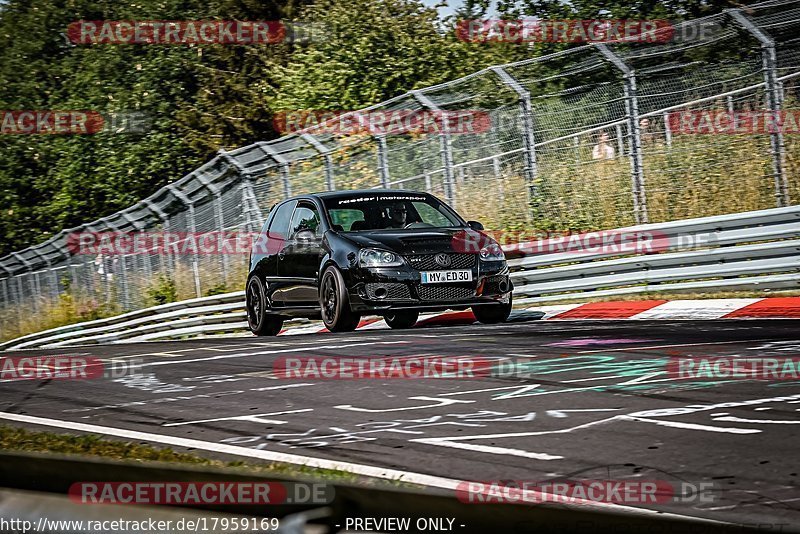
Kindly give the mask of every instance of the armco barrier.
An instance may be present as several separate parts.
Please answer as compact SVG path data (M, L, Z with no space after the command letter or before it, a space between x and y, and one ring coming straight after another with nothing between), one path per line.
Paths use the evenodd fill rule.
M654 253L633 255L623 250L564 251L557 246L542 252L540 244L531 242L505 246L514 283L515 303L532 304L556 300L582 299L656 291L696 291L799 289L800 285L800 205L751 212L621 228L607 232L622 235L648 234L658 236L659 245ZM115 342L124 340L131 342L173 338L213 332L246 331L243 291L158 306L109 318L66 326L29 335L0 344L0 350Z
M332 502L324 504L297 504L212 506L208 505L191 506L192 510L204 509L218 513L241 514L281 518L281 533L301 533L310 519L326 527L325 532L343 531L347 518L368 517L410 518L413 524L419 518L455 518L452 531L465 533L508 532L547 534L585 534L589 532L672 532L713 534L758 532L752 526L736 525L666 513L662 514L630 507L618 507L589 503L577 505L547 504L540 505L478 504L463 502L456 497L457 480L441 479L443 487L422 487L376 479L363 480L359 483L303 479L282 475L271 476L233 469L200 468L160 463L147 464L71 456L0 452L0 487L64 495L73 483L85 481L168 482L206 481L211 482L291 482L325 483L332 487ZM60 509L62 519L80 520L82 510ZM0 500L0 518L19 517L19 509L4 508ZM100 508L117 514L119 507L79 505L88 510ZM138 506L129 506L131 519L141 516Z

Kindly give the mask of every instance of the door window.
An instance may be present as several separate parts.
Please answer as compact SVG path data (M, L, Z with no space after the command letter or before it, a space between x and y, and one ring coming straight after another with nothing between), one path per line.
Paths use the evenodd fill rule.
M292 218L290 235L292 240L300 230L310 230L315 233L315 237L321 237L320 218L316 207L310 204L302 204L297 207Z
M270 253L275 253L281 250L288 239L290 222L294 208L297 205L296 201L289 201L277 207L277 211L272 219L268 233L269 238L268 243L268 248Z

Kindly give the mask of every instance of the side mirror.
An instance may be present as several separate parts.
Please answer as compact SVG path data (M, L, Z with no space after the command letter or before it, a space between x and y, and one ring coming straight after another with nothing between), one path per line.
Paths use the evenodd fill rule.
M480 222L476 221L468 221L467 223L470 228L476 231L482 231L484 230L484 226Z
M299 243L307 243L312 242L316 240L315 232L309 229L300 229L295 235L295 241Z

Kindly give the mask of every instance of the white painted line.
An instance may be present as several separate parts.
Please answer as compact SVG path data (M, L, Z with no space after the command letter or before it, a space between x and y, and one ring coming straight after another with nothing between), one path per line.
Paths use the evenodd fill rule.
M428 438L432 441L427 441L423 438L412 441L446 447L471 451L480 453L497 454L505 456L515 456L543 461L564 459L563 456L552 455L545 453L540 453L510 448L490 446L467 443L462 443L451 441L434 441L436 438Z
M400 481L431 487L455 491L463 481L418 473L347 462L342 462L298 455L257 449L184 438L60 420L0 412L0 419L90 433L108 435L138 441L154 442L160 444L265 460L309 467L342 471L363 476ZM687 516L615 504L590 501L582 501L575 504L584 510L588 507L600 510L624 512L628 514L690 520L697 524L721 525L727 523Z
M622 419L633 421L652 423L660 426L690 430L694 430L707 431L721 433L744 434L751 434L760 433L763 431L756 429L745 429L725 427L718 427L707 425L692 423L687 423L661 420L629 416L621 416Z
M313 409L310 408L306 409L302 409L287 411L257 414L248 414L240 416L233 416L210 419L198 420L175 423L163 424L164 427L170 427L188 425L203 423L225 421L246 421L273 424L285 424L287 421L263 419L266 417L271 416L291 414L313 411Z
M643 350L666 349L677 347L690 347L707 345L736 344L746 343L750 344L759 342L774 341L769 339L759 339L755 340L732 340L713 342L689 343L648 346L632 346L620 348L587 350L578 351L579 354L601 353L612 352L635 351Z

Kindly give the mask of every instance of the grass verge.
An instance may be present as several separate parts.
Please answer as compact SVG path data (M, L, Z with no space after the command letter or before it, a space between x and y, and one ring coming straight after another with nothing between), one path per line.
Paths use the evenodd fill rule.
M41 453L69 454L117 460L144 462L166 462L203 467L240 469L250 474L258 474L320 479L352 483L363 480L361 476L342 471L278 463L264 463L241 461L225 461L207 458L193 454L175 451L170 448L161 448L142 444L106 439L98 435L82 435L34 431L0 424L0 450ZM400 481L391 483L397 485L406 485Z

